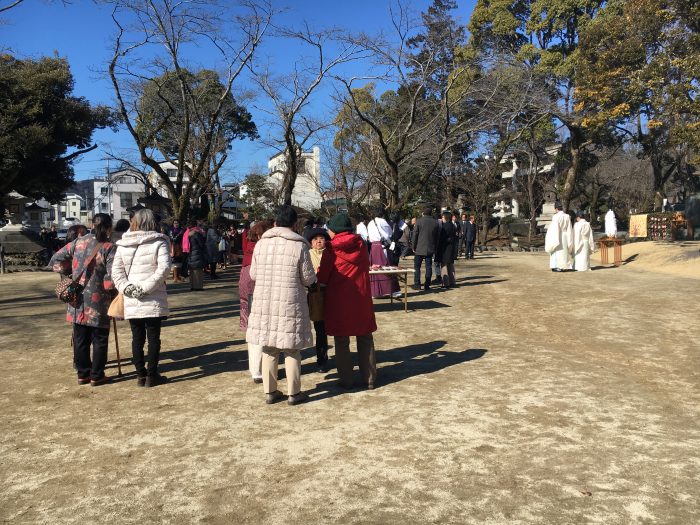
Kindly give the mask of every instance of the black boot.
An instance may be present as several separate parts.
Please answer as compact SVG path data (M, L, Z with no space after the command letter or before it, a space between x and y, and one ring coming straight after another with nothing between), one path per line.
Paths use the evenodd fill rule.
M157 373L156 374L147 376L145 382L145 387L152 387L164 384L168 382L168 378Z

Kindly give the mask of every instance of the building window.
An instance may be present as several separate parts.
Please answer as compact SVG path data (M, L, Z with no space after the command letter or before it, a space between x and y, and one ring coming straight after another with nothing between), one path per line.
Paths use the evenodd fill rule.
M108 207L107 203L103 202L101 204L101 210L103 211L107 211L107 205Z
M306 172L306 164L305 159L301 158L302 159L297 159L296 163L297 169L297 173L300 174L305 174Z
M108 186L104 186L100 188L100 190L102 195L107 195L108 193Z
M177 170L175 169L167 169L166 172L167 176L171 179L175 179L177 176Z
M125 208L133 206L133 194L128 192L124 192L120 193L120 200L121 206Z

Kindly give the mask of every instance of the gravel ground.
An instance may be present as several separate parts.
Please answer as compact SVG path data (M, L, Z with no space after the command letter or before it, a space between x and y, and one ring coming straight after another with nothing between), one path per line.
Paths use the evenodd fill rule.
M305 352L302 385L312 398L303 406L265 405L261 387L249 380L244 338L238 327L237 270L229 270L202 292L190 293L187 285L169 285L172 315L163 328L162 370L173 382L153 389L137 389L130 363L130 332L123 321L118 328L125 376L104 387L77 386L71 366L70 329L52 292L57 277L48 273L0 275L0 353L4 363L0 392L0 523L266 523L270 524L539 523L700 523L699 324L700 258L687 262L682 276L650 270L661 247L626 248L624 266L583 273L553 274L544 255L492 252L457 264L458 289L411 294L408 314L400 304L377 301L379 381L377 390L344 392L336 387L337 375L315 373L313 350Z

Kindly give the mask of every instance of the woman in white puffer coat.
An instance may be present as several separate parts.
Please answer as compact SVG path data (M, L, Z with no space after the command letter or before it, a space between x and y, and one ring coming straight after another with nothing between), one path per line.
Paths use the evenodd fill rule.
M169 240L167 236L158 232L158 226L153 212L147 208L136 212L131 221L131 227L118 242L111 273L114 283L119 291L124 294L124 317L129 321L132 332L132 346L133 362L136 369L138 386L152 387L167 382L167 378L158 374L158 364L161 343L160 339L161 323L169 314L165 280L170 271L171 263ZM148 338L148 368L146 368L144 358L144 346Z

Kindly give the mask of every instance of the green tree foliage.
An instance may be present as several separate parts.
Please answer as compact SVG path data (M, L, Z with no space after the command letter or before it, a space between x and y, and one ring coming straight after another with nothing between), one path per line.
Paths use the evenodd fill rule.
M466 35L465 28L459 24L451 13L459 7L454 0L434 0L432 5L422 15L424 31L407 40L407 48L414 50L413 56L408 60L414 71L414 75L420 78L422 70L426 64L430 64L430 77L426 85L426 92L438 97L443 93L450 77L458 66L459 58L457 54L466 41Z
M238 104L232 94L221 82L216 72L209 70L194 72L183 69L178 72L169 72L147 82L138 103L139 109L136 131L142 142L160 153L161 157L178 165L183 158L186 166L203 166L198 176L189 176L194 172L190 169L174 181L175 195L188 194L192 200L199 200L205 192L209 197L209 207L214 215L218 215L217 203L221 203L220 194L219 172L227 157L234 140L247 138L252 140L258 138L256 126L246 108Z
M552 107L552 115L567 128L569 135L567 146L570 166L566 173L561 193L565 206L569 205L575 186L577 177L586 167L586 148L591 141L581 123L582 116L574 108L574 91L576 84L576 54L580 38L587 25L604 4L604 0L478 0L468 27L472 35L471 44L481 51L489 53L506 50L515 54L521 61L534 67L537 73L541 74L552 89L552 98L559 103Z
M19 60L9 55L1 55L0 63L0 197L12 190L36 198L44 196L51 200L58 200L62 194L73 182L73 161L82 154L96 148L91 142L93 131L113 124L112 115L107 107L91 106L87 100L73 95L74 82L67 60L62 58L48 58Z
M278 203L279 195L274 186L270 184L268 176L257 173L251 173L245 178L244 185L246 190L243 199L249 212L255 220L272 217L274 208Z
M225 87L220 81L217 73L210 70L201 70L196 73L183 69L180 73L185 82L185 88L190 95L183 100L180 81L176 73L167 73L146 83L139 101L140 113L136 130L143 141L147 140L166 157L172 158L178 155L185 123L189 120L188 128L191 135L188 144L189 150L188 155L194 159L203 155L204 136L211 133L214 138L211 154L222 155L229 150L234 140L246 138L253 140L258 137L256 126L246 108L238 104L231 92L227 92ZM222 95L224 98L218 119L213 119L213 114Z
M684 175L689 149L697 151L700 144L700 101L697 96L700 77L700 5L684 0L612 0L588 26L582 37L577 58L578 83L576 93L579 111L584 115L582 125L590 130L612 129L632 139L640 148L645 158L649 159L653 171L654 191L663 194L666 182L674 175Z

